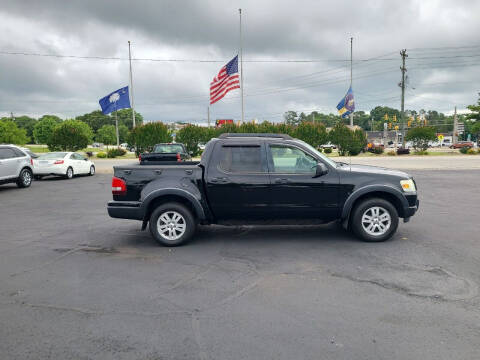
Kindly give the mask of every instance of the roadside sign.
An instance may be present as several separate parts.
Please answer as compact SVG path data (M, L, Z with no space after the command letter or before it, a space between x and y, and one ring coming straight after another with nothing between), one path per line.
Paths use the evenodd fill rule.
M438 139L439 141L443 141L444 137L441 133L439 136L438 134Z

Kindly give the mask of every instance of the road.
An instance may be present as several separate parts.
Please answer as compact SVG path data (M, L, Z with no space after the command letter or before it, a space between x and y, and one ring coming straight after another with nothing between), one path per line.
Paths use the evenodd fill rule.
M406 170L480 170L480 155L434 155L430 156L378 156L336 157L332 158L336 161L342 161L348 163L357 164L378 166ZM113 173L113 165L127 165L139 162L134 159L98 159L94 160L98 173Z
M158 247L147 232L141 232L139 222L111 219L106 215L105 204L110 198L110 175L100 175L65 180L47 179L33 183L30 189L18 189L12 185L0 186L0 351L2 359L359 359L477 359L480 352L480 316L479 285L480 251L478 229L480 211L478 185L480 171L413 171L420 190L421 208L408 224L401 224L395 238L384 243L363 243L333 225L304 227L203 227L194 241L181 248Z

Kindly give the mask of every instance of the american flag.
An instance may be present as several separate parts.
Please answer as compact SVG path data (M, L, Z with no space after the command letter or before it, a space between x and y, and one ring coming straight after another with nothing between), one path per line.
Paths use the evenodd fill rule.
M229 62L224 66L221 69L217 76L213 80L210 85L210 105L218 101L224 97L229 91L240 88L240 85L238 69L238 54Z

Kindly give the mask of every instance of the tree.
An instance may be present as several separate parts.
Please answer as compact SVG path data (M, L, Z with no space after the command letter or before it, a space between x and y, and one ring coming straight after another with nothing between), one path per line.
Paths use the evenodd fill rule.
M155 144L159 143L170 142L172 141L172 136L168 129L166 125L160 122L153 123L148 123L144 125L137 126L131 130L129 137L128 143L136 147L137 153L141 153L147 151L152 151Z
M95 136L96 141L97 141L106 145L112 145L116 144L117 139L116 138L116 129L114 125L104 125L99 129L98 129L97 133Z
M176 141L185 144L187 151L191 153L193 157L196 156L200 153L199 144L202 141L205 128L195 125L187 125L178 131L176 135Z
M412 141L414 149L418 152L418 149L424 151L428 149L428 142L436 140L436 132L434 127L424 126L419 126L409 130L405 138L408 141Z
M339 154L342 156L348 155L354 156L360 153L365 147L367 143L366 133L363 130L359 129L352 131L346 126L342 123L338 123L330 132L329 135L330 141L334 144L338 146Z
M10 120L0 120L0 143L9 143L14 144L23 145L28 142L28 138L26 134L26 130L18 128L15 122Z
M477 136L477 139L480 135L480 121L476 121L472 126L471 128L471 132Z
M18 127L26 130L26 135L31 139L33 139L33 130L35 125L37 121L36 119L23 115L25 116L14 117L14 120Z
M37 144L47 144L50 138L53 134L55 128L62 120L58 118L58 120L53 116L43 115L37 122L34 127L33 132L34 139Z
M286 111L284 115L285 123L289 125L297 125L299 122L297 112L293 111Z
M79 120L66 120L57 125L47 143L50 151L60 150L67 151L77 151L86 148L93 138L93 132L89 125Z
M133 125L132 114L132 109L122 109L117 111L117 114L119 125L124 125L128 127L128 129L132 129ZM143 123L143 117L140 113L136 112L135 113L135 118L136 126L142 125ZM113 119L114 118L114 114L112 113L111 115Z
M127 142L129 134L129 130L127 126L123 125L119 125L119 135L120 143L122 143Z
M294 136L306 142L312 146L317 147L328 142L328 135L326 129L324 125L320 123L306 122L301 122L296 128L294 132Z
M476 105L475 104L467 106L467 107L471 112L471 113L466 115L466 119L471 120L480 121L480 92L479 94L479 98Z
M96 133L102 126L107 125L112 125L114 120L109 116L104 114L100 110L96 110L89 113L83 114L85 115L77 116L75 119L83 122L89 125L92 130Z

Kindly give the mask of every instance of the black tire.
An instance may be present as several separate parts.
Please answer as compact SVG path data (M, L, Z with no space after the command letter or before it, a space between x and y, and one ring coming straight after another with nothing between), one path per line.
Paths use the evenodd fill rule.
M90 167L90 171L88 175L91 176L95 175L95 169L94 165L91 165Z
M387 240L393 236L397 229L399 221L398 213L394 205L388 201L380 198L370 198L364 200L356 206L352 212L350 223L351 228L358 237L364 241L369 242L381 242ZM364 214L372 214L372 208L380 208L381 214L388 213L390 220L389 226L387 226L389 220L381 221L377 215L376 219L377 223L382 222L378 225L373 225L373 229L368 232L366 228L371 223L362 223L362 218ZM384 232L380 228L380 226L386 226L387 228ZM378 234L376 235L371 233L378 229Z
M150 231L152 235L158 243L164 246L169 246L169 247L182 245L190 239L194 235L196 228L196 222L194 217L190 210L182 204L172 202L158 206L153 212L150 217L149 224ZM170 226L162 220L158 219L165 214L168 217L172 217L174 213L180 214L183 220L179 221L178 224L185 224L185 231L180 235L181 231L173 229L175 236L180 236L174 239L169 239L160 233L158 224L164 224L164 226ZM167 227L166 231L169 231Z
M72 179L74 176L74 172L72 167L68 167L66 172L65 177L67 179Z
M19 188L26 188L30 186L33 178L33 174L31 170L27 168L23 168L20 173L16 183Z

